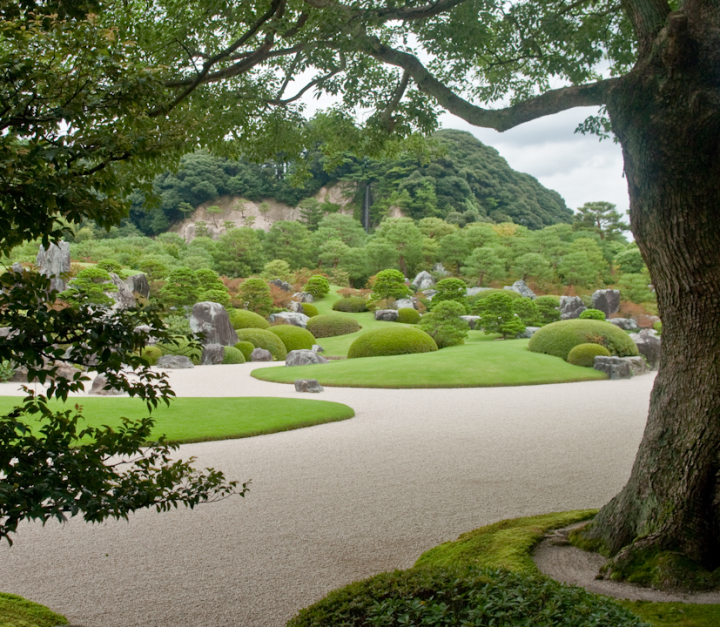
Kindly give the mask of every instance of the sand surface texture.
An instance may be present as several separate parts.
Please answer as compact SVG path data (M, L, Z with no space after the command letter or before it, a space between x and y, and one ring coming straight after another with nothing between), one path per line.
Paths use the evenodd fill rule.
M90 525L77 518L66 524L24 524L12 547L0 546L0 589L47 605L84 627L281 627L294 613L340 586L385 570L410 567L423 551L470 530L501 519L604 505L625 483L642 434L654 376L646 375L629 380L502 388L389 390L327 388L323 394L306 397L342 402L354 408L357 416L350 420L260 437L181 446L182 456L196 456L199 465L222 469L228 477L252 482L249 496L167 513L138 512L127 521ZM180 396L257 396L302 397L289 385L261 382L249 377L251 365L202 367L172 373L173 387Z

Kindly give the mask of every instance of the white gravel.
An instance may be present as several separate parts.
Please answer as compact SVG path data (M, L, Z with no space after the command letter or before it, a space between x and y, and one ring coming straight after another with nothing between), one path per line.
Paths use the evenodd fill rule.
M222 469L228 477L253 481L248 497L166 513L142 511L123 521L91 526L76 518L65 524L23 524L13 547L0 546L0 589L43 603L84 627L281 627L295 612L340 586L388 569L410 567L423 551L477 527L505 518L601 506L625 484L642 434L654 376L646 375L629 380L502 388L392 390L333 388L309 397L342 402L354 408L357 415L351 420L253 438L181 446L182 456L196 456L200 465ZM260 396L301 397L292 386L258 381L249 377L251 365L202 367L171 373L172 386L180 396ZM18 386L2 384L0 394L7 394Z

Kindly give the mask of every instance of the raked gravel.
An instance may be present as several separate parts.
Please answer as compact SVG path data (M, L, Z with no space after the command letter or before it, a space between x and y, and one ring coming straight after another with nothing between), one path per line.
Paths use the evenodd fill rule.
M410 567L423 551L475 528L505 518L601 506L625 484L641 437L654 376L646 375L627 380L516 387L412 390L327 388L321 395L301 395L292 386L258 381L248 376L254 365L200 367L171 373L171 385L180 396L265 396L324 399L349 404L357 414L354 419L254 438L184 445L180 450L184 457L195 456L199 465L222 469L228 477L252 482L249 496L167 513L141 511L124 521L90 525L77 518L65 524L23 524L12 547L0 546L0 589L45 604L83 627L280 627L299 610L341 585L387 570ZM12 393L18 385L1 384L0 394Z

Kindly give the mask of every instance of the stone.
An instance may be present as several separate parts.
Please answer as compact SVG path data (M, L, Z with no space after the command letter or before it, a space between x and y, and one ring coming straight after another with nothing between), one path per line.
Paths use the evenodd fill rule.
M280 313L271 314L268 319L270 323L281 321L283 321L291 325L305 329L306 328L309 317L303 313L289 312L278 312Z
M140 333L148 336L153 329L148 325L139 325L133 329L133 333ZM156 344L157 341L155 337L146 337L146 345L150 346Z
M51 288L60 291L64 291L67 286L66 282L61 275L69 272L71 268L70 263L70 243L61 240L58 245L54 244L50 244L47 251L41 244L35 262L39 269L39 273L43 275L51 278Z
M561 320L574 319L578 318L581 313L587 309L587 308L579 297L575 296L560 296L560 304Z
M312 350L317 353L322 353L324 352L324 348L322 346L315 344L312 345Z
M651 370L657 370L659 366L661 354L661 338L653 329L643 329L638 333L630 334L630 336L638 347L639 352L645 359L648 365Z
M150 288L147 276L143 273L130 276L125 282L131 292L136 293L140 296L147 299L150 295Z
M115 273L110 273L110 277L113 284L117 287L117 291L110 292L106 292L106 295L114 300L114 305L110 308L113 310L126 309L131 308L136 306L136 301L132 291L122 279Z
M113 388L104 389L108 382L106 376L102 374L98 374L93 381L89 393L95 395L111 396L124 394L124 391Z
M592 295L592 300L593 308L604 312L607 319L613 314L618 312L620 305L620 299L621 295L619 290L605 289L595 291Z
M639 330L639 326L636 320L629 318L612 318L607 321L622 329L626 331L634 332Z
M290 284L280 279L276 279L269 281L269 284L275 285L277 287L287 292L291 292L293 288Z
M286 366L299 366L317 364L323 364L328 363L328 360L321 356L313 350L303 349L293 350L289 352L286 358Z
M408 308L417 309L416 305L413 299L408 298L396 300L395 305L395 309Z
M313 303L314 299L313 295L307 292L297 292L293 294L293 299L301 303Z
M624 358L629 363L634 375L639 375L646 374L649 370L648 366L643 356L632 356Z
M11 269L13 272L21 274L25 272L25 268L18 262L16 262L12 264Z
M304 313L304 309L303 308L302 303L295 301L291 301L288 306L288 308L291 312L298 313Z
M411 284L413 286L420 291L432 288L436 285L435 281L430 273L426 271L422 271L415 277Z
M193 368L194 366L193 362L188 357L180 355L164 355L159 358L156 365L160 368L169 369L184 369Z
M423 291L423 294L426 298L431 300L433 296L437 294L437 290L431 289Z
M55 361L54 364L57 368L55 376L47 378L54 380L59 378L63 378L71 381L78 370L73 364L61 361ZM29 382L27 366L19 365L14 367L14 372L8 381L13 382ZM46 366L49 367L49 362L46 362Z
M207 301L198 303L193 306L192 313L189 323L192 331L197 334L204 333L202 340L203 345L218 344L225 346L234 346L238 341L238 337L229 320L229 316L226 310L221 304Z
M444 265L442 263L438 262L433 267L433 272L440 275L445 276L450 276L451 273L445 269Z
M251 362L262 362L273 361L273 357L269 350L259 348L255 348L251 354Z
M535 294L527 285L523 280L518 280L511 286L505 286L503 289L513 291L519 294L523 297L533 299L537 298Z
M375 320L387 321L392 322L396 322L399 317L397 310L387 309L383 310L375 310Z
M302 379L295 381L295 389L297 392L314 393L319 393L324 391L323 387L317 380L313 379Z
M485 290L491 289L493 288L475 287L473 288L467 288L466 292L466 296L474 296Z
M612 356L596 356L594 359L594 369L598 370L607 374L611 380L626 379L631 378L634 374L634 370L630 360L632 358L624 358Z
M539 327L527 326L524 332L520 333L515 337L518 339L526 339L531 338L534 334L536 332L541 328Z
M480 316L472 315L461 315L460 318L466 321L468 324L471 330L475 330L477 325L477 323L480 318Z
M222 364L224 357L224 346L219 344L209 344L203 346L201 361L201 365L215 365Z

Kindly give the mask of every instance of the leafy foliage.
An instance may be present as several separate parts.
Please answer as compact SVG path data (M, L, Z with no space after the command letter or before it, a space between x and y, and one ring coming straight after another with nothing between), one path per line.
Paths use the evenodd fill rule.
M405 284L405 277L400 271L392 269L389 269L380 271L376 276L371 295L371 300L376 301L392 298L395 299L402 298L410 294L410 290Z
M260 316L266 317L271 313L272 305L269 286L262 279L256 278L249 278L242 283L239 292L240 297L248 311L254 312Z
M367 311L367 302L364 298L357 296L351 296L342 298L334 303L333 302L332 309L336 311L351 313L357 313Z
M424 314L417 327L424 331L434 339L439 349L464 343L468 334L469 324L459 316L466 314L465 306L453 300L446 300L433 306L431 312Z
M589 308L580 313L579 318L582 319L591 319L605 321L606 317L604 312L597 309Z
M433 338L419 328L410 326L394 327L373 329L362 334L352 343L348 351L348 359L356 358L398 355L430 352L437 351L438 347Z
M314 297L320 299L329 293L330 289L330 286L327 278L322 275L312 275L304 287L304 291L308 292Z

